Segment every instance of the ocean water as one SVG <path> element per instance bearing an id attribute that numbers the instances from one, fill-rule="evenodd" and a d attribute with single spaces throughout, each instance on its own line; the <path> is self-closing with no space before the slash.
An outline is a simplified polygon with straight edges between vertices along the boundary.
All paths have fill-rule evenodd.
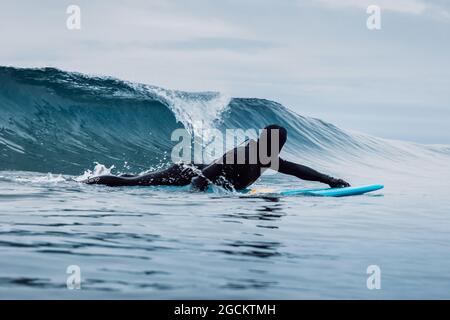
<path id="1" fill-rule="evenodd" d="M 450 201 L 448 195 L 450 184 L 450 146 L 417 144 L 383 139 L 341 129 L 317 119 L 303 117 L 276 103 L 267 100 L 230 98 L 217 93 L 184 93 L 107 78 L 89 76 L 52 69 L 28 69 L 0 68 L 0 298 L 69 299 L 135 298 L 140 299 L 184 298 L 277 299 L 363 299 L 450 298 Z M 282 156 L 345 179 L 355 185 L 382 183 L 385 189 L 366 195 L 342 198 L 302 197 L 246 197 L 241 194 L 217 189 L 209 193 L 193 193 L 187 188 L 129 187 L 115 188 L 87 185 L 77 182 L 83 178 L 109 172 L 143 172 L 165 166 L 170 162 L 170 152 L 176 142 L 169 140 L 174 129 L 185 128 L 195 136 L 202 135 L 202 129 L 261 128 L 270 123 L 278 123 L 288 128 L 289 136 Z M 282 188 L 323 187 L 317 183 L 303 181 L 279 174 L 263 175 L 256 185 Z M 367 289 L 367 267 L 377 265 L 381 272 L 381 289 Z M 67 289 L 68 267 L 76 265 L 81 270 L 81 289 Z"/>

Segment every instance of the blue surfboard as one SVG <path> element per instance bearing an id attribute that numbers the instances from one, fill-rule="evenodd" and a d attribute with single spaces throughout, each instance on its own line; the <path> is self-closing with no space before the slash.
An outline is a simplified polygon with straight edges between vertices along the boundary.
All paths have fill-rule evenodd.
<path id="1" fill-rule="evenodd" d="M 248 190 L 246 193 L 252 195 L 275 194 L 286 196 L 305 195 L 318 196 L 335 197 L 339 197 L 359 195 L 374 191 L 379 190 L 384 188 L 384 186 L 379 184 L 375 184 L 373 185 L 369 185 L 353 187 L 337 188 L 308 189 L 296 189 L 280 190 L 269 188 L 256 188 Z"/>

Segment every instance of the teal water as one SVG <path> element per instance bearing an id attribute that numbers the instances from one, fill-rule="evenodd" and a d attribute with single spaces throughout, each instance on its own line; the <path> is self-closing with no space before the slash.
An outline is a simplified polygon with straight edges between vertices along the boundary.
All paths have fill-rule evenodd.
<path id="1" fill-rule="evenodd" d="M 1 258 L 0 297 L 5 298 L 277 298 L 295 299 L 326 298 L 449 298 L 450 287 L 449 224 L 450 203 L 439 195 L 419 187 L 413 195 L 411 185 L 408 191 L 389 188 L 373 194 L 345 198 L 293 197 L 269 198 L 242 198 L 235 194 L 200 194 L 183 191 L 168 191 L 149 188 L 108 188 L 86 185 L 40 174 L 25 172 L 0 172 L 0 246 Z M 81 269 L 81 290 L 67 290 L 66 285 L 66 267 L 77 264 Z M 367 290 L 367 266 L 376 264 L 381 268 L 381 290 Z M 296 181 L 275 176 L 263 178 L 259 185 L 283 184 L 288 185 Z"/>
<path id="2" fill-rule="evenodd" d="M 450 203 L 448 195 L 450 184 L 450 147 L 425 145 L 381 139 L 341 129 L 317 119 L 305 118 L 274 102 L 256 99 L 227 99 L 215 93 L 188 94 L 128 83 L 108 78 L 96 78 L 49 69 L 38 70 L 2 68 L 0 74 L 0 283 L 0 298 L 71 299 L 135 298 L 142 299 L 181 298 L 341 299 L 450 298 Z M 201 119 L 206 126 L 217 128 L 260 128 L 269 123 L 278 123 L 288 128 L 289 136 L 282 155 L 288 159 L 309 165 L 321 171 L 346 179 L 354 185 L 385 184 L 385 189 L 365 195 L 342 198 L 327 198 L 303 196 L 250 198 L 220 190 L 210 193 L 193 193 L 185 188 L 177 190 L 150 187 L 116 188 L 83 185 L 75 180 L 110 170 L 100 165 L 91 172 L 95 160 L 117 173 L 130 171 L 137 173 L 168 163 L 167 153 L 171 150 L 170 134 L 173 129 L 184 127 L 196 133 L 192 124 Z M 290 189 L 319 188 L 324 186 L 276 174 L 263 176 L 256 186 Z M 81 269 L 81 290 L 70 290 L 66 288 L 67 268 L 73 264 Z M 378 265 L 381 271 L 381 290 L 369 290 L 366 285 L 369 265 Z"/>

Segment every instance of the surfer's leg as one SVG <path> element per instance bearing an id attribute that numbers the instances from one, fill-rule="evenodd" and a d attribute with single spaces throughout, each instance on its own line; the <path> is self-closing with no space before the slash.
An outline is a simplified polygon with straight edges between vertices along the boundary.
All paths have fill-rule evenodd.
<path id="1" fill-rule="evenodd" d="M 90 178 L 84 181 L 83 182 L 87 184 L 96 184 L 110 186 L 114 187 L 119 186 L 134 186 L 138 183 L 131 178 L 117 176 L 109 175 L 103 175 L 105 176 L 101 176 Z"/>
<path id="2" fill-rule="evenodd" d="M 119 176 L 108 175 L 91 178 L 83 182 L 89 184 L 97 184 L 111 186 L 151 186 L 166 185 L 181 186 L 188 185 L 193 177 L 196 176 L 205 165 L 188 165 L 180 163 L 181 164 L 174 164 L 167 168 L 162 170 L 138 176 L 125 175 Z"/>
<path id="3" fill-rule="evenodd" d="M 128 177 L 128 178 L 132 177 L 136 177 L 138 175 L 134 174 L 124 173 L 126 174 L 120 174 L 119 177 Z"/>
<path id="4" fill-rule="evenodd" d="M 193 177 L 197 176 L 201 171 L 204 165 L 189 165 L 181 163 L 179 164 L 174 164 L 167 168 L 156 172 L 150 173 L 140 176 L 131 179 L 137 182 L 138 185 L 161 185 L 182 186 L 189 185 Z"/>

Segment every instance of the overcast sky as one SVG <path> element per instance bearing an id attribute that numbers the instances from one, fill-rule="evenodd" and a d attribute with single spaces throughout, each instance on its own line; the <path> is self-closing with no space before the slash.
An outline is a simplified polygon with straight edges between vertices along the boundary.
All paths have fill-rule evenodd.
<path id="1" fill-rule="evenodd" d="M 0 64 L 21 67 L 37 67 L 52 66 L 67 70 L 114 76 L 124 79 L 175 89 L 194 91 L 221 91 L 232 96 L 266 98 L 280 102 L 303 115 L 318 117 L 348 129 L 353 129 L 385 137 L 435 143 L 450 143 L 450 0 L 284 0 L 161 1 L 157 0 L 115 1 L 111 0 L 67 1 L 56 0 L 0 1 Z M 371 31 L 366 28 L 366 8 L 370 3 L 381 6 L 382 30 Z M 81 30 L 71 31 L 66 28 L 66 9 L 71 3 L 81 7 Z"/>

